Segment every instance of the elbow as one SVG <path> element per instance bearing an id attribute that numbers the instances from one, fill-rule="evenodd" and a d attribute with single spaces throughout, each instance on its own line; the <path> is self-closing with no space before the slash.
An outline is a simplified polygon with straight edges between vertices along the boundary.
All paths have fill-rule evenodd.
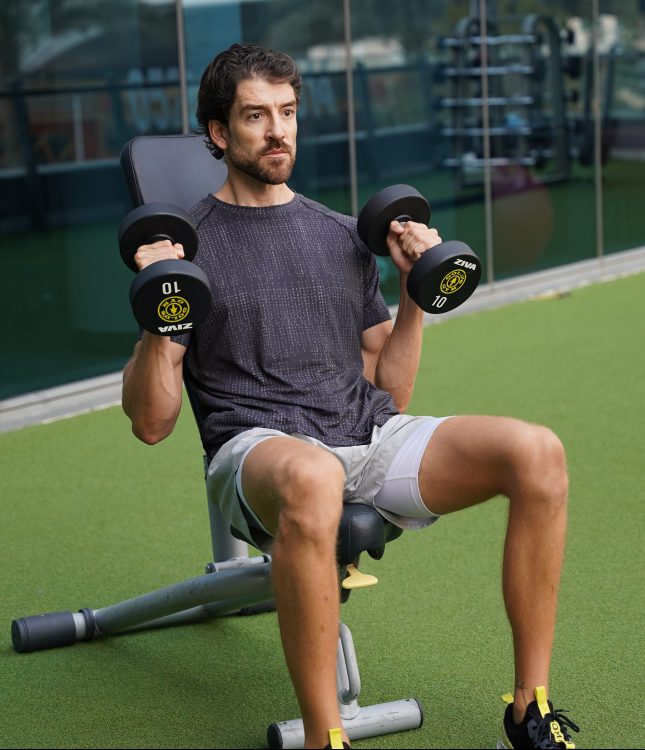
<path id="1" fill-rule="evenodd" d="M 154 445 L 162 441 L 167 435 L 156 434 L 152 432 L 148 431 L 149 432 L 133 429 L 133 433 L 137 439 L 145 444 L 150 445 Z"/>
<path id="2" fill-rule="evenodd" d="M 165 439 L 173 430 L 179 414 L 179 407 L 164 414 L 142 408 L 124 397 L 122 401 L 123 411 L 130 420 L 132 434 L 140 441 L 148 445 L 154 445 Z"/>
<path id="3" fill-rule="evenodd" d="M 148 445 L 154 445 L 165 439 L 172 431 L 172 426 L 137 423 L 133 421 L 132 426 L 132 432 L 137 439 Z"/>
<path id="4" fill-rule="evenodd" d="M 409 387 L 392 388 L 387 388 L 387 389 L 391 396 L 395 406 L 399 413 L 403 414 L 407 410 L 412 399 L 413 391 L 413 387 Z"/>
<path id="5" fill-rule="evenodd" d="M 401 414 L 405 413 L 409 405 L 411 399 L 409 398 L 404 399 L 400 398 L 394 398 L 394 403 L 397 410 Z"/>

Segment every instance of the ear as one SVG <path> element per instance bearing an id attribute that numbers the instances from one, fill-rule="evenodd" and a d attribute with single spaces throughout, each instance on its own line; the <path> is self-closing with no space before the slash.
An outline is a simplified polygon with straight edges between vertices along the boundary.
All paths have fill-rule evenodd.
<path id="1" fill-rule="evenodd" d="M 226 151 L 228 147 L 228 130 L 226 125 L 219 121 L 215 120 L 210 120 L 208 126 L 209 136 L 214 144 L 223 151 Z"/>

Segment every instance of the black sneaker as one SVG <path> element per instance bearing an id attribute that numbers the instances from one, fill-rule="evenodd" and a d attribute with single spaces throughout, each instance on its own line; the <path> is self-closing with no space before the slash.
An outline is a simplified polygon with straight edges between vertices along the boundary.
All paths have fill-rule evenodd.
<path id="1" fill-rule="evenodd" d="M 513 720 L 513 712 L 512 699 L 507 708 L 504 716 L 502 734 L 496 746 L 498 750 L 528 750 L 534 748 L 545 750 L 571 750 L 575 748 L 567 729 L 579 732 L 580 728 L 565 715 L 565 710 L 554 710 L 552 702 L 546 699 L 546 691 L 544 687 L 539 687 L 535 689 L 535 700 L 528 705 L 526 714 L 521 724 L 517 725 Z"/>

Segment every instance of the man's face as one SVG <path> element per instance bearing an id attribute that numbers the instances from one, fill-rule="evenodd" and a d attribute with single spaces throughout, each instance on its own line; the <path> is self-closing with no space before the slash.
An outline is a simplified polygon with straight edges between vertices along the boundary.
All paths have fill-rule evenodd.
<path id="1" fill-rule="evenodd" d="M 290 83 L 274 83 L 258 78 L 243 80 L 239 82 L 227 126 L 215 123 L 215 130 L 222 134 L 227 164 L 263 183 L 276 185 L 284 183 L 290 178 L 295 161 L 297 124 L 296 115 L 296 96 Z M 215 134 L 211 122 L 211 138 Z"/>

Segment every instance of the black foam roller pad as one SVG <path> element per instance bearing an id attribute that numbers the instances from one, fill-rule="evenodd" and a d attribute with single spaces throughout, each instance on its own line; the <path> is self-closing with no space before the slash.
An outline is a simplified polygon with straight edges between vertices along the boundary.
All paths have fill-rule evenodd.
<path id="1" fill-rule="evenodd" d="M 14 650 L 20 653 L 29 652 L 50 648 L 71 645 L 77 641 L 77 632 L 73 613 L 69 611 L 62 611 L 20 618 L 13 621 L 11 629 Z"/>

